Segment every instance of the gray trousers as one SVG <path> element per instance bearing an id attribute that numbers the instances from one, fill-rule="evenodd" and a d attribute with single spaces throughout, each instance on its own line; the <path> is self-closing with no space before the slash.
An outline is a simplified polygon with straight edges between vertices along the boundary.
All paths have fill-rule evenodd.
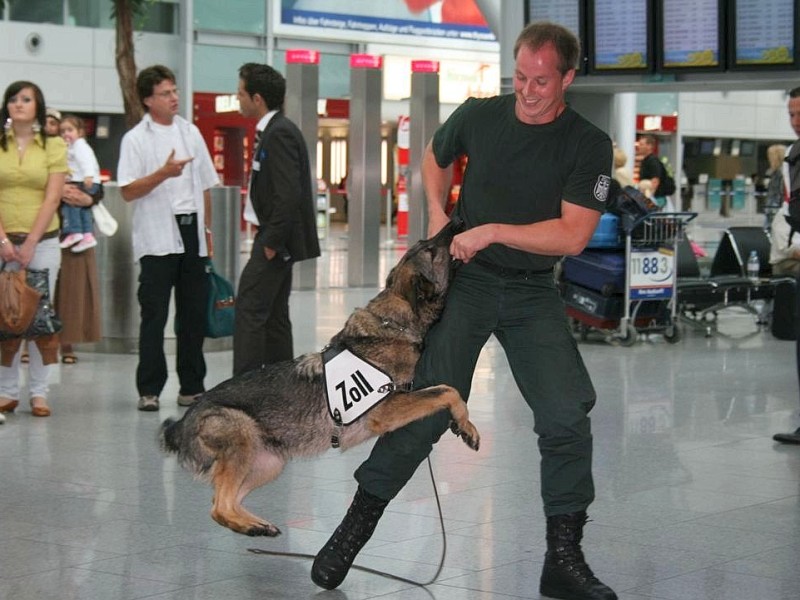
<path id="1" fill-rule="evenodd" d="M 592 440 L 589 412 L 595 403 L 596 395 L 570 329 L 552 273 L 528 275 L 504 275 L 472 262 L 459 269 L 451 286 L 442 318 L 428 333 L 423 354 L 416 368 L 414 388 L 444 383 L 454 386 L 466 400 L 469 396 L 473 374 L 480 352 L 490 335 L 494 334 L 505 351 L 512 373 L 520 391 L 533 412 L 541 459 L 541 488 L 545 514 L 551 516 L 585 510 L 595 497 L 591 470 Z M 444 411 L 378 438 L 370 456 L 356 471 L 355 477 L 364 490 L 384 499 L 391 499 L 400 491 L 449 425 L 449 412 Z"/>

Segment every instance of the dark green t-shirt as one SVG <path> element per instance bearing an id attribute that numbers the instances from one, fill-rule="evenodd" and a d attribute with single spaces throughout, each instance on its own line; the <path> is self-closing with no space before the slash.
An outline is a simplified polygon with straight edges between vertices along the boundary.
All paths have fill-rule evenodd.
<path id="1" fill-rule="evenodd" d="M 468 158 L 457 211 L 469 228 L 488 223 L 527 224 L 559 217 L 562 200 L 602 212 L 605 208 L 612 165 L 612 143 L 607 135 L 568 107 L 553 122 L 542 125 L 528 125 L 518 120 L 514 114 L 515 96 L 511 94 L 485 99 L 470 99 L 460 106 L 435 133 L 432 145 L 438 166 L 445 168 L 458 156 L 465 154 Z M 521 269 L 546 269 L 554 265 L 559 257 L 533 254 L 494 244 L 477 254 L 480 259 L 502 266 Z"/>

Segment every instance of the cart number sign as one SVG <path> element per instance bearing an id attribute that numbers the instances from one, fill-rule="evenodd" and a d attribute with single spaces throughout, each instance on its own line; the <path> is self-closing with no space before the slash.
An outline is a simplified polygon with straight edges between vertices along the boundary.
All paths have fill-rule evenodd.
<path id="1" fill-rule="evenodd" d="M 630 299 L 664 299 L 671 298 L 673 294 L 675 271 L 674 250 L 667 248 L 631 248 L 629 271 L 631 292 Z"/>

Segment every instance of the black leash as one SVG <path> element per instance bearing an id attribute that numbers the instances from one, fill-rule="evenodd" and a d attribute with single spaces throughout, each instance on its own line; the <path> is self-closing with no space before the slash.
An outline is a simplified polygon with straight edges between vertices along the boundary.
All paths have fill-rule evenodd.
<path id="1" fill-rule="evenodd" d="M 427 459 L 431 481 L 436 501 L 440 522 L 443 546 L 440 561 L 437 569 L 432 578 L 425 582 L 421 582 L 413 580 L 367 567 L 360 566 L 355 564 L 350 568 L 421 587 L 427 586 L 433 583 L 437 580 L 443 569 L 447 549 L 446 534 L 443 518 L 443 513 L 430 458 L 429 456 Z M 255 554 L 287 557 L 302 558 L 314 560 L 317 556 L 308 554 L 265 550 L 257 548 L 252 548 L 247 550 Z"/>

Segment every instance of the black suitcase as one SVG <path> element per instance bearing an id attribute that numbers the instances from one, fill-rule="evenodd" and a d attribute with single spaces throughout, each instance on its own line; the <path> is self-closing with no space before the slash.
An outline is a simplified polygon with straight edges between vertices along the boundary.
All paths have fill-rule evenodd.
<path id="1" fill-rule="evenodd" d="M 567 306 L 574 308 L 593 316 L 603 319 L 618 320 L 622 317 L 624 305 L 622 295 L 616 294 L 608 296 L 591 289 L 569 282 L 564 285 L 563 299 Z"/>
<path id="2" fill-rule="evenodd" d="M 796 280 L 787 277 L 774 280 L 774 295 L 771 328 L 772 335 L 778 339 L 787 340 L 797 340 L 798 308 L 797 285 Z"/>
<path id="3" fill-rule="evenodd" d="M 599 319 L 609 321 L 618 321 L 622 318 L 625 307 L 624 294 L 605 295 L 601 292 L 570 282 L 566 282 L 563 289 L 563 300 L 567 306 Z M 635 317 L 638 323 L 643 323 L 642 319 L 647 320 L 661 316 L 668 303 L 662 300 L 640 301 L 631 303 L 630 312 L 631 317 Z"/>

